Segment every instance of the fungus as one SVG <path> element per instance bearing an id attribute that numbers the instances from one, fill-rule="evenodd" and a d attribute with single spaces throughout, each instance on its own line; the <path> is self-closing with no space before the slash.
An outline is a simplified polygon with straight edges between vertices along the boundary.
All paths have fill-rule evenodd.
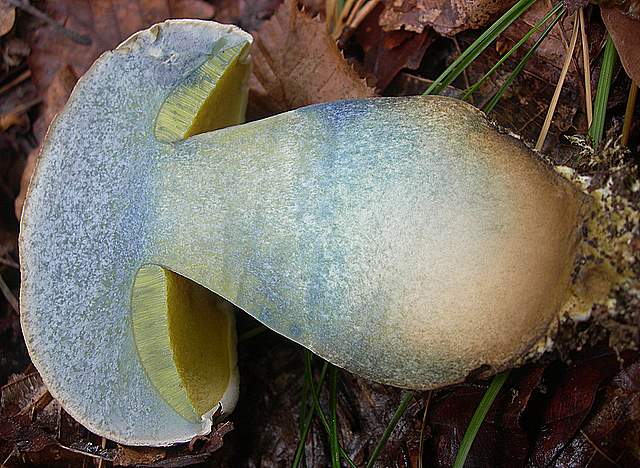
<path id="1" fill-rule="evenodd" d="M 50 128 L 28 194 L 21 226 L 22 279 L 21 302 L 24 334 L 31 357 L 50 390 L 72 416 L 98 434 L 131 445 L 168 445 L 210 430 L 213 411 L 231 411 L 238 393 L 231 302 L 272 329 L 341 367 L 375 381 L 407 388 L 426 389 L 458 382 L 477 371 L 495 372 L 516 364 L 543 344 L 569 303 L 577 304 L 575 282 L 583 226 L 593 209 L 591 199 L 542 161 L 517 139 L 498 130 L 473 106 L 443 97 L 385 98 L 337 102 L 302 108 L 259 121 L 195 135 L 243 120 L 250 36 L 234 27 L 199 21 L 168 21 L 135 35 L 113 51 L 102 55 L 77 85 L 67 105 Z M 616 280 L 595 274 L 589 278 L 603 278 L 603 292 Z"/>

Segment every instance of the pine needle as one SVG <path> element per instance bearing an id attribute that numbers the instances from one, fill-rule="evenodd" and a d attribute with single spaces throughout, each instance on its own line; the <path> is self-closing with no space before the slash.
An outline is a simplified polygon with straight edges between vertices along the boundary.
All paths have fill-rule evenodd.
<path id="1" fill-rule="evenodd" d="M 638 91 L 638 84 L 636 81 L 632 81 L 627 102 L 623 127 L 621 145 L 627 147 L 628 145 L 630 135 L 631 127 Z"/>
<path id="2" fill-rule="evenodd" d="M 584 15 L 584 9 L 582 6 L 578 12 L 580 25 L 581 41 L 583 60 L 585 94 L 585 103 L 587 118 L 587 127 L 591 127 L 593 116 L 591 88 L 590 58 L 588 41 L 586 33 L 586 29 Z"/>
<path id="3" fill-rule="evenodd" d="M 331 460 L 332 468 L 340 468 L 340 455 L 338 447 L 337 414 L 337 368 L 331 365 L 330 374 L 329 402 L 330 412 L 330 433 L 329 431 Z"/>
<path id="4" fill-rule="evenodd" d="M 550 103 L 546 117 L 537 142 L 535 146 L 535 150 L 541 150 L 549 130 L 555 111 L 566 77 L 576 45 L 579 28 L 579 22 L 577 12 L 574 18 L 573 30 L 569 47 L 566 51 L 563 65 L 559 79 L 556 86 L 554 94 Z"/>
<path id="5" fill-rule="evenodd" d="M 487 390 L 477 408 L 468 426 L 464 435 L 454 462 L 453 468 L 463 468 L 470 449 L 481 425 L 500 390 L 507 379 L 510 371 L 506 371 L 496 375 L 492 380 Z"/>
<path id="6" fill-rule="evenodd" d="M 519 0 L 515 5 L 504 14 L 494 23 L 445 70 L 429 87 L 423 95 L 434 94 L 439 94 L 459 76 L 466 68 L 473 61 L 509 26 L 535 3 L 535 0 Z"/>
<path id="7" fill-rule="evenodd" d="M 596 95 L 593 113 L 593 121 L 589 131 L 589 136 L 594 147 L 597 147 L 601 142 L 604 131 L 604 126 L 609 93 L 613 77 L 613 71 L 617 57 L 617 53 L 612 38 L 608 35 L 605 45 Z"/>
<path id="8" fill-rule="evenodd" d="M 306 442 L 313 420 L 314 412 L 314 408 L 312 407 L 307 414 L 304 422 L 302 434 L 294 456 L 294 460 L 292 464 L 292 468 L 297 468 L 300 464 L 303 455 Z M 319 392 L 324 382 L 328 365 L 329 364 L 325 361 L 321 371 L 320 377 L 317 386 Z M 313 379 L 311 375 L 311 382 L 313 385 Z"/>
<path id="9" fill-rule="evenodd" d="M 313 382 L 310 382 L 310 390 L 312 398 L 312 404 L 318 416 L 328 435 L 330 435 L 331 431 L 328 421 L 320 406 L 318 393 L 314 387 Z M 353 468 L 357 468 L 355 464 L 344 450 L 342 446 L 338 443 L 338 449 L 342 458 Z M 305 361 L 305 375 L 311 375 L 311 361 L 312 353 L 306 350 Z"/>
<path id="10" fill-rule="evenodd" d="M 486 114 L 490 113 L 495 107 L 506 90 L 521 72 L 537 49 L 550 33 L 553 28 L 561 19 L 565 12 L 564 5 L 560 4 L 559 12 L 556 17 L 547 27 L 533 45 L 522 58 L 509 76 L 484 107 L 483 109 Z"/>
<path id="11" fill-rule="evenodd" d="M 377 460 L 382 450 L 386 444 L 401 417 L 402 417 L 413 397 L 413 392 L 404 392 L 400 404 L 386 428 L 381 438 L 376 445 L 368 462 L 365 468 L 372 468 Z"/>
<path id="12" fill-rule="evenodd" d="M 495 63 L 491 69 L 487 72 L 473 85 L 467 89 L 461 98 L 462 100 L 466 100 L 471 95 L 476 92 L 483 83 L 512 55 L 523 45 L 527 42 L 532 35 L 536 32 L 555 14 L 564 9 L 563 3 L 558 3 L 537 23 L 505 54 Z"/>
<path id="13" fill-rule="evenodd" d="M 422 420 L 419 439 L 419 449 L 418 468 L 423 468 L 423 461 L 424 455 L 423 457 L 424 441 L 424 431 L 426 424 L 426 419 L 428 412 L 430 401 L 432 395 L 432 391 L 429 391 L 425 400 Z"/>

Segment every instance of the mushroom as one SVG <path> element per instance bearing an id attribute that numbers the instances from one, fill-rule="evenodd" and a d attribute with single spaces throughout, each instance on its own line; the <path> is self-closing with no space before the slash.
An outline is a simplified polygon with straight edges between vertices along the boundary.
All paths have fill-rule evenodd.
<path id="1" fill-rule="evenodd" d="M 73 417 L 96 433 L 125 444 L 168 445 L 209 431 L 214 411 L 230 411 L 238 395 L 231 302 L 270 328 L 339 366 L 376 382 L 414 389 L 434 388 L 464 380 L 470 374 L 495 372 L 517 364 L 543 344 L 568 303 L 575 303 L 574 273 L 580 250 L 582 228 L 592 209 L 591 199 L 542 161 L 519 140 L 497 129 L 474 106 L 444 97 L 379 98 L 314 105 L 258 121 L 193 135 L 239 121 L 244 111 L 249 37 L 237 28 L 199 21 L 168 21 L 139 33 L 99 58 L 76 87 L 68 103 L 49 130 L 27 198 L 21 225 L 22 287 L 22 325 L 29 352 L 50 391 Z"/>

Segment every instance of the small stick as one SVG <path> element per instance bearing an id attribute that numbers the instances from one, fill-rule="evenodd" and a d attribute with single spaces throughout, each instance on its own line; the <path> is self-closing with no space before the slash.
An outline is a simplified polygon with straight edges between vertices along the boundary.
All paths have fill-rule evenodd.
<path id="1" fill-rule="evenodd" d="M 424 438 L 424 431 L 426 423 L 426 419 L 432 394 L 432 391 L 428 391 L 425 400 L 421 428 L 420 430 L 419 449 L 418 468 L 423 468 L 423 460 Z"/>
<path id="2" fill-rule="evenodd" d="M 68 29 L 51 18 L 43 12 L 32 6 L 23 0 L 5 0 L 11 5 L 21 9 L 30 14 L 44 21 L 49 24 L 58 32 L 68 37 L 77 43 L 88 46 L 92 44 L 92 39 L 87 35 L 78 33 L 78 32 Z"/>
<path id="3" fill-rule="evenodd" d="M 585 92 L 585 99 L 587 119 L 587 128 L 591 127 L 593 116 L 591 88 L 590 59 L 588 43 L 586 31 L 583 7 L 581 7 L 578 12 L 579 16 L 581 37 L 581 41 L 583 57 L 583 61 Z"/>
<path id="4" fill-rule="evenodd" d="M 357 2 L 353 7 L 350 12 L 346 20 L 346 25 L 349 27 L 352 22 L 354 18 L 359 11 L 363 6 L 365 2 L 365 0 L 357 0 Z"/>
<path id="5" fill-rule="evenodd" d="M 101 448 L 105 449 L 106 447 L 107 439 L 103 437 L 101 439 Z M 105 460 L 101 458 L 101 459 L 98 460 L 98 467 L 96 468 L 103 468 L 103 464 Z"/>
<path id="6" fill-rule="evenodd" d="M 380 0 L 371 0 L 359 10 L 355 16 L 350 26 L 351 28 L 356 29 L 368 15 L 378 4 Z"/>
<path id="7" fill-rule="evenodd" d="M 18 76 L 8 83 L 1 87 L 0 88 L 0 95 L 3 94 L 24 81 L 31 77 L 31 70 L 26 70 Z"/>
<path id="8" fill-rule="evenodd" d="M 631 127 L 638 91 L 638 83 L 634 80 L 632 80 L 626 107 L 621 142 L 622 146 L 627 147 L 629 142 Z"/>
<path id="9" fill-rule="evenodd" d="M 562 90 L 575 48 L 577 40 L 579 21 L 576 13 L 574 19 L 573 30 L 569 47 L 565 54 L 565 58 L 559 79 L 552 99 L 542 128 L 537 142 L 535 146 L 535 150 L 540 151 L 544 143 L 552 120 L 554 115 L 561 91 Z"/>
<path id="10" fill-rule="evenodd" d="M 19 303 L 18 301 L 0 274 L 0 289 L 3 294 L 15 312 L 19 314 Z"/>

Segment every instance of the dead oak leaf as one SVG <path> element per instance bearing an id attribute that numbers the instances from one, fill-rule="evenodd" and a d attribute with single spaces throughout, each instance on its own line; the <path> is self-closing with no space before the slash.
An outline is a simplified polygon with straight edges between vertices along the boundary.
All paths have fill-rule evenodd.
<path id="1" fill-rule="evenodd" d="M 442 35 L 451 36 L 468 29 L 476 29 L 484 26 L 497 15 L 505 11 L 514 4 L 515 0 L 385 0 L 385 9 L 380 18 L 380 24 L 386 31 L 403 29 L 419 33 L 423 32 L 426 27 L 430 27 Z"/>
<path id="2" fill-rule="evenodd" d="M 327 35 L 324 23 L 318 18 L 313 18 L 298 10 L 297 6 L 288 1 L 281 6 L 270 20 L 266 21 L 254 35 L 255 42 L 252 53 L 253 59 L 253 71 L 250 81 L 249 114 L 251 118 L 258 118 L 311 104 L 353 98 L 373 97 L 374 92 L 344 58 L 333 40 Z"/>
<path id="3" fill-rule="evenodd" d="M 602 18 L 614 42 L 621 61 L 627 73 L 636 83 L 640 83 L 640 39 L 638 35 L 640 31 L 640 20 L 626 14 L 619 9 L 614 7 L 601 7 Z"/>
<path id="4" fill-rule="evenodd" d="M 4 0 L 0 0 L 0 37 L 8 33 L 12 29 L 15 22 L 15 7 L 10 5 Z"/>

